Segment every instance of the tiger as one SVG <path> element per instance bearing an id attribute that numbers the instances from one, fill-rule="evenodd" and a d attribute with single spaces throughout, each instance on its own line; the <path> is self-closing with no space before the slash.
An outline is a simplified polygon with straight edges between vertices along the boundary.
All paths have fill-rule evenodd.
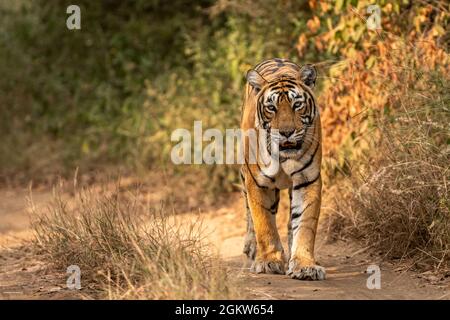
<path id="1" fill-rule="evenodd" d="M 305 280 L 324 280 L 326 276 L 325 268 L 317 264 L 314 257 L 314 248 L 320 210 L 322 182 L 321 177 L 321 161 L 322 157 L 321 138 L 321 125 L 318 107 L 313 92 L 317 76 L 316 68 L 309 63 L 301 67 L 286 59 L 274 58 L 261 62 L 247 72 L 241 116 L 241 131 L 254 130 L 258 132 L 265 132 L 269 138 L 278 141 L 279 169 L 270 175 L 263 171 L 259 162 L 253 163 L 249 161 L 250 151 L 245 147 L 241 174 L 247 219 L 247 231 L 243 251 L 252 262 L 250 272 L 257 273 L 285 274 L 294 279 Z M 280 198 L 280 190 L 289 189 L 290 207 L 290 214 L 288 226 L 288 251 L 286 256 L 276 227 L 276 215 Z M 268 141 L 261 141 L 263 147 L 267 148 L 267 153 L 272 153 Z"/>

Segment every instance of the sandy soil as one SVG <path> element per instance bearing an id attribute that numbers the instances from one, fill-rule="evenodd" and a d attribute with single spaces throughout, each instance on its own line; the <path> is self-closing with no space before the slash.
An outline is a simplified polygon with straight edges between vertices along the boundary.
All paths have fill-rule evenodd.
<path id="1" fill-rule="evenodd" d="M 450 299 L 450 286 L 447 279 L 442 280 L 429 273 L 421 274 L 399 268 L 381 260 L 380 256 L 374 255 L 352 242 L 340 240 L 329 244 L 324 238 L 324 232 L 320 232 L 316 247 L 317 261 L 327 269 L 327 280 L 322 282 L 298 281 L 283 275 L 256 275 L 249 272 L 250 264 L 242 253 L 242 248 L 245 230 L 245 222 L 242 200 L 239 194 L 233 194 L 227 203 L 219 208 L 211 209 L 200 213 L 209 238 L 229 267 L 232 276 L 236 278 L 247 299 Z M 0 299 L 76 299 L 92 297 L 88 288 L 77 291 L 67 289 L 65 270 L 55 273 L 30 250 L 29 242 L 32 238 L 28 211 L 30 191 L 23 189 L 0 190 Z M 381 267 L 381 289 L 368 289 L 366 283 L 369 276 L 366 272 L 368 266 L 374 264 Z M 32 195 L 35 206 L 44 206 L 50 201 L 52 194 L 50 190 L 34 190 Z M 287 204 L 283 200 L 278 217 L 282 239 L 286 239 L 285 225 L 287 217 Z M 180 214 L 181 221 L 194 218 L 194 214 Z M 160 199 L 153 197 L 156 204 Z"/>

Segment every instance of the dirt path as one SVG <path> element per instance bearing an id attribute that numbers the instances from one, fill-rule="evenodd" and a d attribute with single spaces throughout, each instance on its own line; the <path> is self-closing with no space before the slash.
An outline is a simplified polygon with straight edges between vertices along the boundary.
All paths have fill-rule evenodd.
<path id="1" fill-rule="evenodd" d="M 430 275 L 398 270 L 392 264 L 381 261 L 381 257 L 370 254 L 355 243 L 340 240 L 333 243 L 327 243 L 324 238 L 324 232 L 320 232 L 316 247 L 317 261 L 327 269 L 327 281 L 301 281 L 293 280 L 284 275 L 268 275 L 260 274 L 256 275 L 249 272 L 250 263 L 242 253 L 242 248 L 245 231 L 244 219 L 241 209 L 242 202 L 238 197 L 235 201 L 236 205 L 213 212 L 207 213 L 205 218 L 211 229 L 217 232 L 211 232 L 211 241 L 217 245 L 221 255 L 241 281 L 243 289 L 246 290 L 248 299 L 450 299 L 450 285 L 437 279 Z M 367 289 L 367 280 L 370 275 L 366 271 L 369 265 L 379 265 L 381 273 L 381 289 Z M 282 202 L 278 219 L 279 229 L 286 249 L 287 239 L 286 232 L 287 204 Z"/>
<path id="2" fill-rule="evenodd" d="M 394 266 L 381 260 L 379 256 L 372 255 L 354 243 L 341 241 L 327 243 L 323 238 L 323 232 L 319 234 L 316 250 L 319 263 L 327 268 L 327 280 L 320 282 L 297 281 L 283 275 L 256 275 L 249 272 L 250 264 L 241 252 L 245 227 L 242 200 L 236 193 L 230 198 L 229 205 L 201 213 L 209 238 L 231 270 L 232 276 L 236 277 L 248 299 L 450 299 L 450 287 L 448 283 L 435 278 L 431 275 L 422 275 L 409 271 L 396 271 Z M 86 297 L 87 290 L 81 290 L 81 294 L 65 288 L 66 274 L 56 274 L 49 271 L 45 263 L 39 260 L 29 249 L 26 241 L 32 238 L 27 209 L 27 197 L 30 193 L 26 190 L 0 190 L 0 299 L 74 299 Z M 367 266 L 377 264 L 381 270 L 381 289 L 368 289 L 366 285 L 369 274 L 365 273 Z M 51 191 L 33 191 L 33 201 L 38 206 L 44 206 L 51 198 Z M 285 226 L 287 205 L 282 202 L 279 217 L 280 226 Z M 193 214 L 182 214 L 179 219 L 191 219 Z M 284 228 L 280 228 L 282 237 L 285 241 L 286 236 Z"/>

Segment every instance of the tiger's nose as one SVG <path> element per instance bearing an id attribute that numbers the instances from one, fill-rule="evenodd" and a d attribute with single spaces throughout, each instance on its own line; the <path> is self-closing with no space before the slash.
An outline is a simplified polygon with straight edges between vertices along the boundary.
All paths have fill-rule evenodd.
<path id="1" fill-rule="evenodd" d="M 287 130 L 280 130 L 280 134 L 286 137 L 287 138 L 288 138 L 293 134 L 295 130 L 289 129 Z"/>

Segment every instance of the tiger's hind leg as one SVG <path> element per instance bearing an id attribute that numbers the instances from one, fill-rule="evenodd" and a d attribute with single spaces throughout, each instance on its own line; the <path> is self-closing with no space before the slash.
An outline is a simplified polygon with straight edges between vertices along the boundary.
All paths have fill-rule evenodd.
<path id="1" fill-rule="evenodd" d="M 291 255 L 292 239 L 293 238 L 292 225 L 292 188 L 289 188 L 289 196 L 290 210 L 289 219 L 287 227 L 288 235 L 288 252 L 287 254 L 288 260 Z"/>
<path id="2" fill-rule="evenodd" d="M 244 196 L 246 209 L 247 221 L 247 232 L 246 234 L 244 246 L 243 253 L 246 254 L 249 259 L 254 260 L 256 255 L 256 248 L 257 244 L 256 241 L 256 237 L 253 223 L 247 197 L 247 193 L 248 192 L 244 191 Z"/>

